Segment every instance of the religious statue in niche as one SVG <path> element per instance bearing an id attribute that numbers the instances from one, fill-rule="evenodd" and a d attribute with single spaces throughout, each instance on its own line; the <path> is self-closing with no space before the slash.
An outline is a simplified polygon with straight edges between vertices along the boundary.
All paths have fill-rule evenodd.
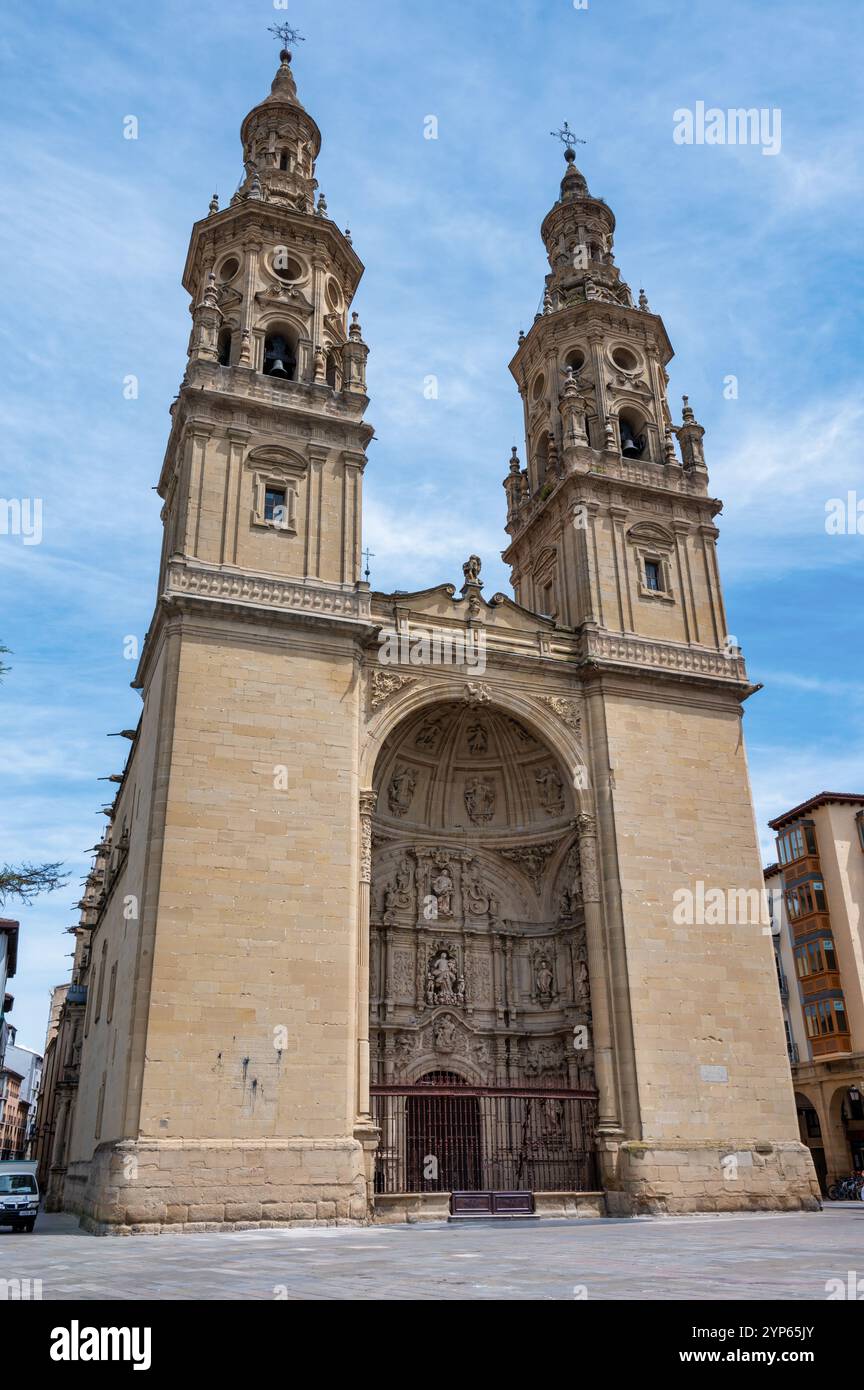
<path id="1" fill-rule="evenodd" d="M 469 750 L 471 754 L 481 755 L 486 753 L 488 748 L 488 734 L 484 725 L 479 722 L 475 722 L 468 727 L 467 732 L 467 741 Z"/>
<path id="2" fill-rule="evenodd" d="M 539 789 L 540 802 L 547 815 L 557 815 L 562 813 L 565 805 L 562 779 L 556 769 L 552 766 L 546 766 L 535 770 L 535 781 Z"/>
<path id="3" fill-rule="evenodd" d="M 476 862 L 472 861 L 469 869 L 463 874 L 462 889 L 466 915 L 477 916 L 488 914 L 493 917 L 497 916 L 497 901 L 491 894 L 483 880 Z"/>
<path id="4" fill-rule="evenodd" d="M 454 890 L 454 882 L 448 862 L 444 859 L 437 859 L 435 865 L 434 872 L 430 882 L 430 888 L 435 900 L 435 910 L 434 917 L 439 918 L 447 918 L 452 917 L 452 901 Z"/>
<path id="5" fill-rule="evenodd" d="M 416 786 L 416 772 L 411 768 L 402 764 L 397 764 L 388 789 L 388 803 L 391 813 L 401 817 L 406 814 L 410 806 Z"/>
<path id="6" fill-rule="evenodd" d="M 578 845 L 574 844 L 569 853 L 563 870 L 563 886 L 559 894 L 558 907 L 558 916 L 560 921 L 567 921 L 578 911 L 582 904 L 581 877 L 580 859 Z"/>
<path id="7" fill-rule="evenodd" d="M 589 972 L 587 962 L 587 948 L 584 943 L 578 947 L 574 969 L 574 1001 L 577 1007 L 585 1009 L 590 1008 L 590 987 Z"/>
<path id="8" fill-rule="evenodd" d="M 557 997 L 555 986 L 554 972 L 548 954 L 542 953 L 535 953 L 534 966 L 534 997 L 541 1005 L 548 1007 Z"/>
<path id="9" fill-rule="evenodd" d="M 426 975 L 426 1003 L 431 1007 L 442 1005 L 465 1005 L 465 987 L 464 978 L 459 973 L 457 960 L 451 950 L 443 943 L 436 943 L 433 954 L 428 961 Z"/>
<path id="10" fill-rule="evenodd" d="M 411 891 L 413 874 L 411 862 L 407 854 L 403 853 L 396 867 L 392 879 L 385 889 L 384 900 L 385 911 L 390 914 L 395 910 L 410 910 L 413 904 Z"/>
<path id="11" fill-rule="evenodd" d="M 464 799 L 467 812 L 472 822 L 477 825 L 488 823 L 494 817 L 496 794 L 494 783 L 481 776 L 470 778 L 465 786 Z"/>

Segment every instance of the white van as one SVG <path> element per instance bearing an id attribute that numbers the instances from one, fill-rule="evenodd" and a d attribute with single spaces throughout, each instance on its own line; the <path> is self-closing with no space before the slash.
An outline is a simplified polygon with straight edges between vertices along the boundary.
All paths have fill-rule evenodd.
<path id="1" fill-rule="evenodd" d="M 40 1196 L 36 1174 L 36 1162 L 28 1160 L 0 1160 L 0 1227 L 10 1226 L 15 1230 L 33 1232 L 38 1210 Z"/>

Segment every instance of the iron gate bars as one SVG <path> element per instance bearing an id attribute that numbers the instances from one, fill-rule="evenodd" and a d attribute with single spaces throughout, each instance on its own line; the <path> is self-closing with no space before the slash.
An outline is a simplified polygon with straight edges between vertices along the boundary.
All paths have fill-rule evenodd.
<path id="1" fill-rule="evenodd" d="M 451 1074 L 440 1073 L 414 1085 L 372 1085 L 372 1116 L 380 1131 L 375 1167 L 375 1191 L 382 1194 L 463 1191 L 503 1191 L 512 1190 L 585 1192 L 598 1190 L 594 1138 L 597 1113 L 596 1092 L 547 1087 L 539 1088 L 472 1087 Z"/>

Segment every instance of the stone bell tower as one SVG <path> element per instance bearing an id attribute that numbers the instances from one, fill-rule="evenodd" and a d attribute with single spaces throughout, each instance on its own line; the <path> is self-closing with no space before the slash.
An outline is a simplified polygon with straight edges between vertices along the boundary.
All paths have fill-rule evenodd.
<path id="1" fill-rule="evenodd" d="M 613 1079 L 598 1074 L 604 1122 L 599 1134 L 611 1204 L 626 1192 L 629 1209 L 812 1204 L 813 1172 L 798 1135 L 773 972 L 770 930 L 760 904 L 761 869 L 742 731 L 742 702 L 753 693 L 740 650 L 728 633 L 715 547 L 721 503 L 710 495 L 700 427 L 685 397 L 682 422 L 674 424 L 666 394 L 672 345 L 642 290 L 636 303 L 613 260 L 614 214 L 588 187 L 568 137 L 560 195 L 540 227 L 549 262 L 541 308 L 509 365 L 523 400 L 527 456 L 524 468 L 514 447 L 506 479 L 508 548 L 504 551 L 518 602 L 578 638 L 571 680 L 585 701 L 584 766 L 575 774 L 596 819 L 602 898 L 602 947 L 595 956 L 607 979 Z M 701 911 L 707 893 L 718 910 Z"/>
<path id="2" fill-rule="evenodd" d="M 112 814 L 114 844 L 91 940 L 92 972 L 80 1091 L 71 1138 L 65 1200 L 99 1228 L 224 1221 L 366 1218 L 371 1138 L 356 1038 L 368 1036 L 365 1003 L 357 1003 L 360 854 L 356 753 L 361 705 L 356 671 L 371 630 L 369 586 L 360 581 L 361 487 L 372 426 L 365 422 L 367 348 L 351 306 L 363 269 L 349 236 L 332 221 L 315 179 L 321 132 L 299 100 L 289 53 L 283 49 L 271 92 L 242 121 L 244 176 L 227 208 L 212 200 L 208 215 L 194 225 L 183 275 L 193 320 L 188 355 L 159 482 L 164 533 L 156 606 L 136 677 L 144 708 Z"/>
<path id="3" fill-rule="evenodd" d="M 173 413 L 173 427 L 160 482 L 165 524 L 162 581 L 186 591 L 236 594 L 241 573 L 266 574 L 310 585 L 306 603 L 339 611 L 344 595 L 355 596 L 359 565 L 362 472 L 372 427 L 364 422 L 366 349 L 356 313 L 347 318 L 363 269 L 349 238 L 328 217 L 325 196 L 316 194 L 315 163 L 322 143 L 318 126 L 300 104 L 287 50 L 283 50 L 270 95 L 248 114 L 241 127 L 245 176 L 227 208 L 219 211 L 215 195 L 207 217 L 194 225 L 183 276 L 193 322 L 187 371 Z"/>

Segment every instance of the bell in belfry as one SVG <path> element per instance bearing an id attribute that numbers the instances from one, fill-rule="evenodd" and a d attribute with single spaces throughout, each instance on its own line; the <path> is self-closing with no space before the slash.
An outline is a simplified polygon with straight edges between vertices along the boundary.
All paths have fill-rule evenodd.
<path id="1" fill-rule="evenodd" d="M 624 457 L 640 458 L 644 450 L 645 442 L 644 435 L 640 435 L 638 438 L 634 436 L 632 428 L 626 420 L 620 420 L 621 452 Z"/>
<path id="2" fill-rule="evenodd" d="M 264 365 L 265 374 L 285 379 L 293 379 L 296 368 L 296 362 L 291 351 L 290 345 L 286 338 L 280 335 L 275 335 L 267 339 L 265 350 Z"/>

